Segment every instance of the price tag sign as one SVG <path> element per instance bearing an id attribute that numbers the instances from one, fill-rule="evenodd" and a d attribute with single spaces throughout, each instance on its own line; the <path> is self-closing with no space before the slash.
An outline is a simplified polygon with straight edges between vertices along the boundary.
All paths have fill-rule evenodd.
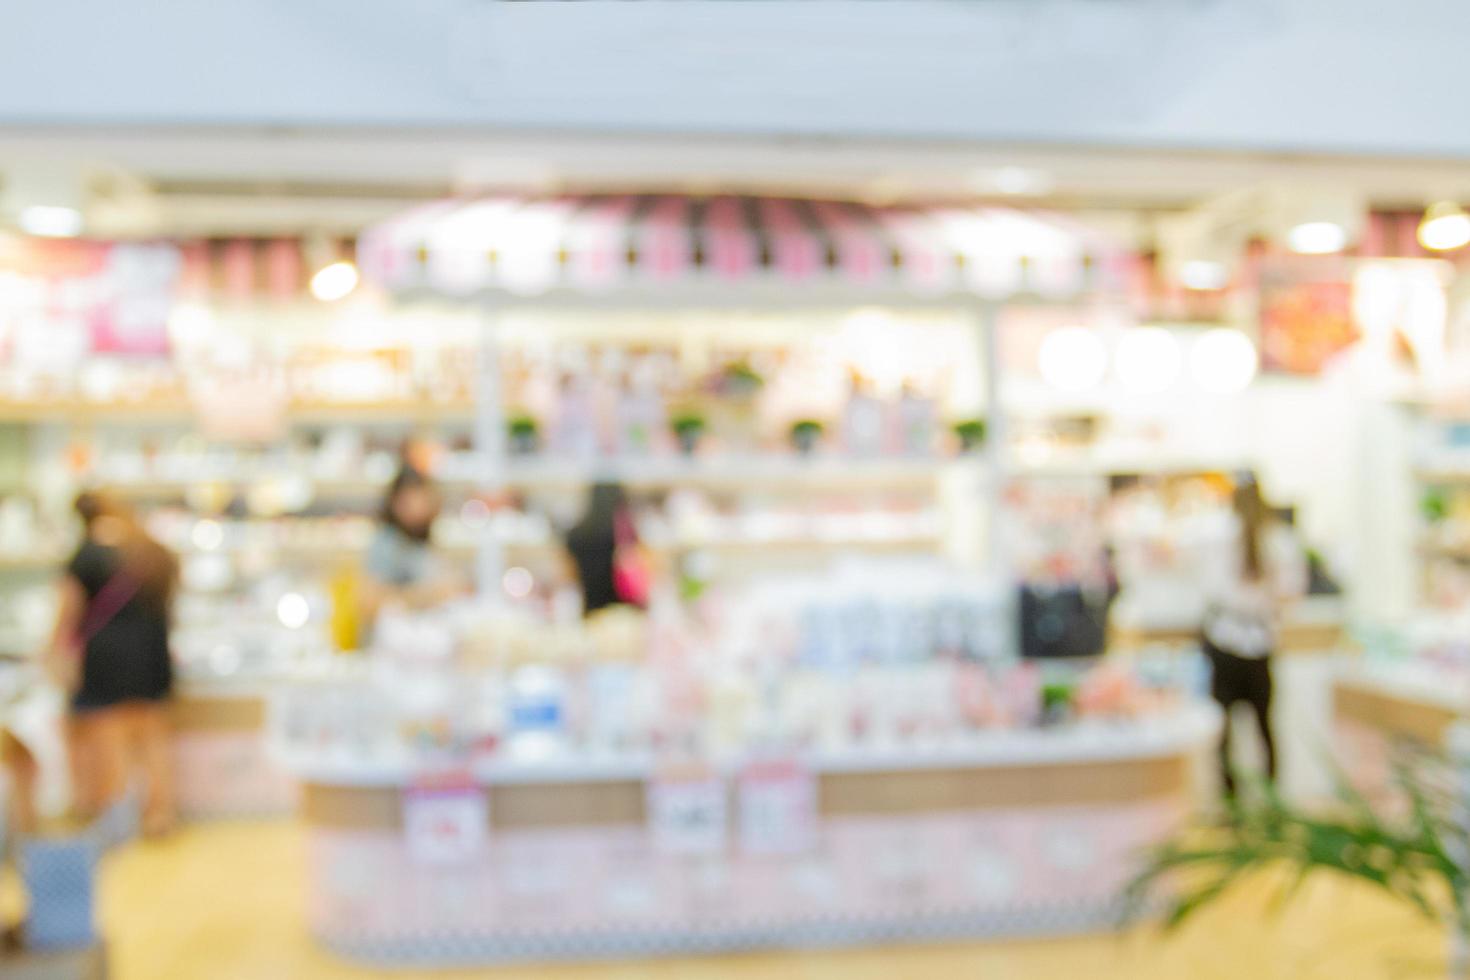
<path id="1" fill-rule="evenodd" d="M 741 772 L 738 785 L 740 842 L 743 852 L 754 855 L 794 855 L 810 850 L 815 841 L 817 822 L 817 790 L 815 778 L 809 769 L 796 760 L 786 759 L 751 763 Z"/>
<path id="2" fill-rule="evenodd" d="M 458 864 L 475 859 L 484 853 L 488 836 L 488 802 L 485 790 L 470 783 L 441 782 L 412 787 L 404 792 L 403 815 L 406 845 L 411 858 L 420 863 L 441 865 Z"/>
<path id="3" fill-rule="evenodd" d="M 726 848 L 728 822 L 725 785 L 716 773 L 704 767 L 686 767 L 663 771 L 650 782 L 647 791 L 647 807 L 650 835 L 655 849 L 665 854 L 689 856 L 719 854 Z"/>

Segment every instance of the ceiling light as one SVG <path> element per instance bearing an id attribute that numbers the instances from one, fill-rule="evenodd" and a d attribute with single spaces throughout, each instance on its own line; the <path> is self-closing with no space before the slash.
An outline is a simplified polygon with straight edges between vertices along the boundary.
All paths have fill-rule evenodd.
<path id="1" fill-rule="evenodd" d="M 1169 331 L 1160 327 L 1142 327 L 1126 331 L 1117 346 L 1115 368 L 1119 382 L 1126 390 L 1138 394 L 1158 394 L 1173 388 L 1181 373 L 1183 358 L 1177 338 Z"/>
<path id="2" fill-rule="evenodd" d="M 1054 187 L 1055 182 L 1051 175 L 1045 172 L 1021 167 L 1007 166 L 998 169 L 991 174 L 988 182 L 990 187 L 1002 194 L 1016 196 L 1036 196 L 1050 192 Z"/>
<path id="3" fill-rule="evenodd" d="M 1190 371 L 1192 379 L 1202 389 L 1215 394 L 1229 394 L 1241 391 L 1249 386 L 1257 374 L 1259 363 L 1257 351 L 1250 339 L 1238 330 L 1227 328 L 1216 328 L 1205 331 L 1194 342 L 1190 351 Z"/>
<path id="4" fill-rule="evenodd" d="M 19 214 L 19 225 L 26 233 L 40 237 L 61 238 L 77 237 L 83 228 L 83 218 L 80 211 L 71 207 L 48 205 L 32 205 L 22 208 Z"/>
<path id="5" fill-rule="evenodd" d="M 1470 243 L 1470 217 L 1459 205 L 1452 202 L 1441 202 L 1429 206 L 1418 228 L 1417 235 L 1419 243 L 1426 249 L 1434 251 L 1446 251 L 1460 248 Z"/>
<path id="6" fill-rule="evenodd" d="M 1056 389 L 1068 392 L 1083 392 L 1097 387 L 1105 377 L 1107 365 L 1107 351 L 1102 341 L 1094 331 L 1080 326 L 1070 326 L 1052 330 L 1042 341 L 1038 354 L 1038 369 L 1044 381 Z"/>
<path id="7" fill-rule="evenodd" d="M 1179 281 L 1188 289 L 1202 291 L 1225 289 L 1229 282 L 1229 270 L 1223 262 L 1208 260 L 1191 260 L 1183 263 L 1179 270 Z"/>
<path id="8" fill-rule="evenodd" d="M 355 289 L 359 281 L 359 274 L 355 264 L 346 260 L 339 260 L 326 265 L 314 274 L 310 283 L 311 292 L 319 301 L 332 302 L 344 298 Z"/>
<path id="9" fill-rule="evenodd" d="M 1342 225 L 1329 221 L 1310 221 L 1293 226 L 1288 233 L 1288 246 L 1293 252 L 1312 255 L 1329 254 L 1340 252 L 1346 247 L 1348 240 L 1347 231 Z"/>

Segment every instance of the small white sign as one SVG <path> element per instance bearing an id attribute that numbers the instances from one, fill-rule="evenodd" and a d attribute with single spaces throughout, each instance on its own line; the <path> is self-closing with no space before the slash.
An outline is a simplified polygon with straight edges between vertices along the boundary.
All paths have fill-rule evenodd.
<path id="1" fill-rule="evenodd" d="M 668 772 L 656 777 L 648 786 L 647 805 L 650 833 L 655 848 L 665 854 L 688 855 L 708 855 L 722 852 L 726 846 L 728 824 L 725 785 L 717 775 L 706 769 L 692 768 Z"/>
<path id="2" fill-rule="evenodd" d="M 484 853 L 488 836 L 488 802 L 484 789 L 472 786 L 413 788 L 404 791 L 403 810 L 405 839 L 410 856 L 416 861 L 427 864 L 458 864 L 477 858 Z"/>
<path id="3" fill-rule="evenodd" d="M 811 770 L 794 760 L 770 760 L 751 764 L 744 769 L 739 778 L 739 831 L 742 851 L 749 854 L 788 855 L 803 853 L 811 848 L 815 839 L 817 822 L 817 788 Z"/>

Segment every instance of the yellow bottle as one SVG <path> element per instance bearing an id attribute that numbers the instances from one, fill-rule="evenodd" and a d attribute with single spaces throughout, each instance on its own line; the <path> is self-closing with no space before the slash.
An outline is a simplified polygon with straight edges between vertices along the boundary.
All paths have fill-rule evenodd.
<path id="1" fill-rule="evenodd" d="M 332 641 L 336 650 L 340 652 L 353 652 L 358 650 L 361 637 L 361 608 L 359 572 L 354 566 L 343 566 L 330 579 L 331 612 L 330 629 Z"/>

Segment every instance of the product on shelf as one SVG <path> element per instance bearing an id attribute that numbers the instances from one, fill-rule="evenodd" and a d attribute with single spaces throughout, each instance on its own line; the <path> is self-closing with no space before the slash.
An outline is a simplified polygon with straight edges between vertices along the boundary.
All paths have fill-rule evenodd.
<path id="1" fill-rule="evenodd" d="M 1092 724 L 1162 710 L 1177 694 L 1178 682 L 1119 667 L 1040 666 L 1016 661 L 1009 649 L 1009 625 L 1001 591 L 982 582 L 968 584 L 940 562 L 853 562 L 825 576 L 791 576 L 719 590 L 697 617 L 657 602 L 651 615 L 616 609 L 584 622 L 552 623 L 528 611 L 470 602 L 429 613 L 396 615 L 381 623 L 367 660 L 329 676 L 314 676 L 278 692 L 278 744 L 297 756 L 374 753 L 362 763 L 413 767 L 448 758 L 528 764 L 675 754 L 717 760 L 759 752 L 887 752 L 963 745 L 984 731 L 1073 723 Z"/>

